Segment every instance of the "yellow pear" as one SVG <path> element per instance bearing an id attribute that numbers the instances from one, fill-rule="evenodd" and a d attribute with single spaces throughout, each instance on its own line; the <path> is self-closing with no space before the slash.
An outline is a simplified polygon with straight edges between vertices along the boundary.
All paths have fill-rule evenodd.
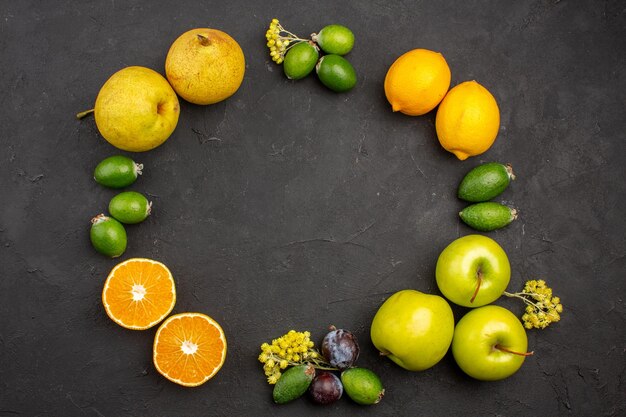
<path id="1" fill-rule="evenodd" d="M 138 66 L 131 66 L 118 71 L 107 80 L 100 90 L 93 110 L 97 127 L 102 136 L 114 146 L 125 151 L 140 152 L 150 150 L 160 145 L 168 139 L 177 125 L 180 109 L 177 95 L 164 77 L 152 69 Z M 91 112 L 78 113 L 79 118 Z"/>
<path id="2" fill-rule="evenodd" d="M 166 58 L 165 67 L 166 76 L 173 88 L 182 98 L 191 103 L 204 105 L 216 103 L 226 99 L 235 93 L 242 83 L 245 71 L 245 60 L 243 52 L 238 43 L 229 35 L 219 30 L 204 28 L 197 28 L 186 32 L 176 39 L 170 48 Z"/>

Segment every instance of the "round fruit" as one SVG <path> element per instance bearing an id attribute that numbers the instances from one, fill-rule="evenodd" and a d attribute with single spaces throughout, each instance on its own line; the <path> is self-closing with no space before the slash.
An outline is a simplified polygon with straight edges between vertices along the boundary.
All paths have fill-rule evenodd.
<path id="1" fill-rule="evenodd" d="M 145 330 L 161 322 L 173 309 L 176 299 L 175 284 L 171 273 L 165 265 L 153 260 L 142 258 L 133 258 L 116 265 L 109 274 L 105 282 L 102 294 L 102 302 L 108 316 L 119 325 L 126 328 L 136 330 Z"/>
<path id="2" fill-rule="evenodd" d="M 126 232 L 122 224 L 113 218 L 105 216 L 104 214 L 100 214 L 91 220 L 92 225 L 90 231 L 90 237 L 93 247 L 99 252 L 107 256 L 115 258 L 123 254 L 127 246 L 127 237 Z"/>
<path id="3" fill-rule="evenodd" d="M 510 164 L 505 165 L 495 162 L 480 165 L 474 168 L 465 175 L 459 186 L 457 194 L 459 198 L 469 202 L 482 202 L 490 200 L 503 192 L 508 186 L 511 180 L 516 178 Z"/>
<path id="4" fill-rule="evenodd" d="M 471 205 L 462 210 L 459 215 L 463 222 L 474 229 L 485 232 L 493 231 L 505 227 L 517 218 L 517 210 L 495 202 L 483 202 Z"/>
<path id="5" fill-rule="evenodd" d="M 442 294 L 449 300 L 458 305 L 466 307 L 479 307 L 491 303 L 499 298 L 508 286 L 510 280 L 511 270 L 508 258 L 502 247 L 494 240 L 488 237 L 474 234 L 461 237 L 450 243 L 441 253 L 437 261 L 435 273 L 438 287 Z"/>
<path id="6" fill-rule="evenodd" d="M 333 328 L 324 338 L 322 344 L 322 354 L 331 365 L 341 370 L 351 367 L 357 361 L 359 354 L 359 346 L 356 338 L 353 333 L 347 330 Z"/>
<path id="7" fill-rule="evenodd" d="M 287 78 L 297 80 L 305 77 L 315 68 L 319 55 L 317 48 L 312 43 L 306 42 L 300 42 L 289 49 L 284 59 L 283 69 Z"/>
<path id="8" fill-rule="evenodd" d="M 94 111 L 95 120 L 98 130 L 105 139 L 114 146 L 125 151 L 140 152 L 150 150 L 160 145 L 167 140 L 174 130 L 177 124 L 180 110 L 178 99 L 175 92 L 165 78 L 158 73 L 146 67 L 133 66 L 122 69 L 111 76 L 101 88 L 95 102 Z"/>
<path id="9" fill-rule="evenodd" d="M 166 58 L 165 69 L 167 78 L 176 92 L 186 101 L 196 104 L 204 105 L 216 103 L 226 99 L 235 93 L 242 83 L 245 71 L 245 60 L 243 52 L 239 44 L 229 35 L 216 29 L 198 28 L 186 32 L 176 39 L 170 48 Z"/>
<path id="10" fill-rule="evenodd" d="M 317 62 L 316 70 L 318 77 L 323 84 L 330 89 L 336 92 L 345 92 L 351 90 L 355 85 L 357 81 L 356 73 L 349 61 L 338 55 L 325 55 Z"/>
<path id="11" fill-rule="evenodd" d="M 340 379 L 335 375 L 330 372 L 322 371 L 324 372 L 318 372 L 309 387 L 309 392 L 314 402 L 324 405 L 330 404 L 340 399 L 343 393 L 343 386 Z"/>
<path id="12" fill-rule="evenodd" d="M 226 361 L 227 345 L 224 332 L 220 325 L 209 316 L 199 313 L 182 313 L 171 316 L 164 321 L 156 332 L 153 348 L 153 362 L 158 372 L 171 381 L 181 385 L 191 387 L 201 385 L 216 375 Z"/>
<path id="13" fill-rule="evenodd" d="M 383 398 L 385 391 L 379 377 L 371 370 L 364 368 L 352 368 L 342 372 L 341 378 L 346 394 L 355 402 L 362 405 L 370 405 L 377 404 Z"/>
<path id="14" fill-rule="evenodd" d="M 140 193 L 132 191 L 126 191 L 118 194 L 112 198 L 109 204 L 109 211 L 112 216 L 119 221 L 126 224 L 134 224 L 139 223 L 146 219 L 151 212 L 151 208 L 152 204 Z"/>
<path id="15" fill-rule="evenodd" d="M 354 34 L 350 29 L 344 26 L 335 24 L 326 26 L 317 34 L 312 34 L 312 40 L 317 43 L 324 52 L 328 54 L 344 55 L 350 52 L 354 45 Z"/>
<path id="16" fill-rule="evenodd" d="M 505 308 L 493 305 L 489 305 L 472 310 L 460 319 L 456 326 L 452 346 L 452 352 L 455 360 L 459 366 L 465 373 L 474 378 L 487 381 L 500 380 L 510 376 L 519 370 L 526 357 L 533 354 L 527 351 L 528 343 L 525 329 L 517 317 Z"/>
<path id="17" fill-rule="evenodd" d="M 109 157 L 101 161 L 96 167 L 94 171 L 94 178 L 96 182 L 104 186 L 112 188 L 122 188 L 130 185 L 135 182 L 138 176 L 142 174 L 143 165 L 136 163 L 131 159 L 121 155 Z"/>
<path id="18" fill-rule="evenodd" d="M 385 78 L 384 84 L 385 94 L 394 112 L 399 111 L 404 114 L 412 116 L 422 115 L 431 111 L 441 102 L 449 88 L 451 77 L 449 66 L 441 53 L 423 49 L 414 49 L 400 56 L 390 67 Z"/>
<path id="19" fill-rule="evenodd" d="M 460 84 L 451 89 L 441 103 L 436 116 L 436 130 L 439 141 L 444 149 L 452 153 L 460 160 L 464 160 L 471 156 L 482 154 L 490 148 L 494 142 L 498 133 L 500 125 L 500 115 L 498 106 L 495 99 L 488 90 L 475 81 L 469 81 Z"/>

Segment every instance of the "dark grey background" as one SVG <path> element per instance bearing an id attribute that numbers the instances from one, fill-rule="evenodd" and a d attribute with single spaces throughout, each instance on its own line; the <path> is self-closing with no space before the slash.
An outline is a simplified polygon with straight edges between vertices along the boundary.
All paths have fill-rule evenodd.
<path id="1" fill-rule="evenodd" d="M 617 416 L 626 413 L 624 303 L 625 237 L 625 5 L 619 0 L 483 2 L 475 1 L 248 2 L 240 1 L 101 1 L 49 2 L 4 0 L 0 5 L 0 46 L 2 106 L 0 112 L 0 416 L 249 416 L 272 415 L 522 416 L 535 415 Z M 230 343 L 226 364 L 214 379 L 195 389 L 182 388 L 162 378 L 152 367 L 151 352 L 154 329 L 138 332 L 117 327 L 103 312 L 100 295 L 105 276 L 117 262 L 95 253 L 88 240 L 89 218 L 105 210 L 114 193 L 92 181 L 93 167 L 103 158 L 119 152 L 100 137 L 92 117 L 78 122 L 73 114 L 91 107 L 101 85 L 112 73 L 128 65 L 144 65 L 162 73 L 168 47 L 179 34 L 194 27 L 215 27 L 230 33 L 243 46 L 247 64 L 245 79 L 237 94 L 225 102 L 204 107 L 182 103 L 178 128 L 164 146 L 132 157 L 145 164 L 145 174 L 130 188 L 147 194 L 154 203 L 154 214 L 143 224 L 128 227 L 129 248 L 122 258 L 150 257 L 167 263 L 175 277 L 179 297 L 174 312 L 200 311 L 222 323 Z M 458 221 L 456 213 L 465 205 L 455 197 L 456 186 L 467 170 L 485 161 L 512 162 L 519 177 L 499 199 L 520 209 L 520 219 L 508 228 L 491 234 L 509 254 L 513 272 L 510 290 L 520 289 L 526 279 L 545 278 L 564 302 L 563 321 L 545 330 L 528 332 L 530 348 L 536 352 L 512 378 L 486 384 L 466 378 L 449 355 L 431 370 L 412 374 L 379 357 L 369 339 L 369 324 L 379 305 L 390 294 L 405 287 L 437 293 L 433 272 L 438 254 L 453 239 L 473 232 Z M 501 110 L 501 129 L 496 143 L 486 154 L 461 162 L 441 148 L 436 139 L 433 113 L 417 118 L 392 113 L 381 88 L 388 67 L 398 55 L 417 47 L 442 51 L 452 70 L 452 85 L 475 78 L 495 95 Z M 360 407 L 345 399 L 327 408 L 317 407 L 304 398 L 286 406 L 274 406 L 257 357 L 259 345 L 291 329 L 310 330 L 319 343 L 329 323 L 355 331 L 363 348 L 359 364 L 380 373 L 388 393 L 377 407 Z M 263 34 L 272 17 L 278 17 L 288 29 L 305 36 L 331 23 L 344 23 L 356 33 L 356 46 L 348 57 L 359 74 L 356 89 L 341 96 L 323 88 L 314 75 L 300 82 L 288 81 L 268 57 Z M 508 299 L 497 302 L 519 314 L 523 306 Z M 456 319 L 466 311 L 457 307 Z"/>

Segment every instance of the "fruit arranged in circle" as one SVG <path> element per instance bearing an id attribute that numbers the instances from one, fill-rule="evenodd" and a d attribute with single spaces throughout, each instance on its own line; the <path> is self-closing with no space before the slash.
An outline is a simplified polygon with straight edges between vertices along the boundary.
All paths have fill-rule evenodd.
<path id="1" fill-rule="evenodd" d="M 116 155 L 107 158 L 101 161 L 96 167 L 94 171 L 94 179 L 101 185 L 111 188 L 122 188 L 130 185 L 134 183 L 138 176 L 142 174 L 143 164 L 136 163 L 130 158 L 120 155 Z"/>
<path id="2" fill-rule="evenodd" d="M 147 200 L 145 196 L 140 193 L 132 191 L 127 191 L 118 194 L 111 199 L 109 205 L 109 211 L 112 216 L 119 221 L 126 224 L 134 224 L 142 222 L 150 215 L 152 204 Z"/>
<path id="3" fill-rule="evenodd" d="M 469 206 L 462 210 L 459 215 L 463 222 L 474 229 L 485 232 L 496 230 L 505 227 L 517 218 L 517 210 L 495 202 L 481 202 Z"/>
<path id="4" fill-rule="evenodd" d="M 125 252 L 127 245 L 127 237 L 126 232 L 122 224 L 114 218 L 108 217 L 103 214 L 100 214 L 91 220 L 90 239 L 94 248 L 100 253 L 114 258 L 120 256 Z"/>
<path id="5" fill-rule="evenodd" d="M 362 405 L 371 405 L 379 403 L 384 396 L 385 390 L 380 379 L 377 374 L 370 370 L 365 368 L 351 368 L 342 372 L 341 378 L 346 394 L 355 402 Z"/>
<path id="6" fill-rule="evenodd" d="M 527 356 L 532 355 L 532 352 L 527 352 L 527 337 L 525 329 L 517 317 L 506 309 L 493 305 L 489 305 L 472 310 L 459 320 L 456 326 L 452 346 L 452 352 L 456 362 L 463 371 L 470 376 L 479 380 L 492 381 L 506 378 L 518 371 Z"/>
<path id="7" fill-rule="evenodd" d="M 322 344 L 322 354 L 326 360 L 330 363 L 330 365 L 341 370 L 351 367 L 357 361 L 359 354 L 359 346 L 356 338 L 352 332 L 342 329 L 336 329 L 332 326 L 332 330 L 324 337 Z"/>
<path id="8" fill-rule="evenodd" d="M 313 401 L 319 404 L 325 405 L 333 403 L 341 398 L 343 391 L 343 386 L 341 380 L 337 376 L 330 372 L 326 371 L 320 371 L 322 372 L 317 372 L 309 387 L 309 393 Z"/>
<path id="9" fill-rule="evenodd" d="M 464 160 L 471 156 L 482 154 L 490 148 L 494 142 L 498 133 L 500 125 L 500 115 L 498 106 L 494 97 L 488 90 L 475 81 L 468 81 L 457 85 L 449 91 L 439 106 L 436 117 L 436 130 L 439 141 L 442 147 L 456 156 L 459 160 Z"/>
<path id="10" fill-rule="evenodd" d="M 176 127 L 179 116 L 179 103 L 175 92 L 165 78 L 151 69 L 137 66 L 133 66 L 122 69 L 111 76 L 101 88 L 95 102 L 94 111 L 96 125 L 102 136 L 115 147 L 127 151 L 138 152 L 147 151 L 157 147 L 168 139 Z"/>
<path id="11" fill-rule="evenodd" d="M 273 393 L 274 402 L 278 404 L 283 404 L 295 400 L 304 394 L 309 387 L 316 373 L 315 368 L 310 364 L 304 364 L 300 365 L 294 366 L 285 371 L 274 386 Z"/>
<path id="12" fill-rule="evenodd" d="M 422 115 L 431 111 L 439 104 L 446 94 L 450 85 L 451 73 L 448 64 L 441 53 L 423 49 L 414 49 L 403 54 L 391 65 L 385 77 L 384 88 L 387 99 L 391 105 L 394 112 L 399 111 L 404 114 L 412 116 Z"/>
<path id="13" fill-rule="evenodd" d="M 318 60 L 319 56 L 318 50 L 313 43 L 307 42 L 299 42 L 288 50 L 285 56 L 283 66 L 284 72 L 287 78 L 296 80 L 304 78 L 313 71 Z"/>
<path id="14" fill-rule="evenodd" d="M 342 25 L 332 24 L 325 27 L 316 34 L 312 34 L 312 40 L 317 43 L 322 50 L 327 54 L 345 55 L 351 51 L 354 45 L 355 38 L 353 32 L 348 28 Z"/>
<path id="15" fill-rule="evenodd" d="M 165 265 L 157 261 L 141 258 L 131 258 L 115 266 L 109 274 L 105 282 L 102 294 L 102 300 L 104 308 L 108 316 L 119 325 L 128 329 L 139 330 L 147 329 L 161 322 L 172 310 L 176 301 L 176 294 L 174 281 L 171 273 Z"/>
<path id="16" fill-rule="evenodd" d="M 500 297 L 508 285 L 511 273 L 508 257 L 500 245 L 492 239 L 481 235 L 468 235 L 455 240 L 444 249 L 438 258 L 435 271 L 438 288 L 446 298 L 456 304 L 466 307 L 479 307 L 491 303 Z"/>
<path id="17" fill-rule="evenodd" d="M 155 336 L 153 348 L 153 361 L 157 371 L 171 381 L 184 386 L 198 386 L 212 378 L 221 368 L 225 361 L 227 348 L 225 335 L 220 325 L 209 316 L 199 313 L 180 313 L 167 318 L 158 329 Z"/>
<path id="18" fill-rule="evenodd" d="M 323 84 L 330 89 L 336 92 L 346 92 L 350 90 L 356 85 L 357 79 L 356 73 L 352 65 L 344 58 L 338 55 L 331 54 L 323 56 L 318 62 L 316 66 L 316 70 L 318 77 Z"/>
<path id="19" fill-rule="evenodd" d="M 197 28 L 188 31 L 179 36 L 172 44 L 167 55 L 165 65 L 166 76 L 174 89 L 182 98 L 191 103 L 203 105 L 216 103 L 226 99 L 234 94 L 239 88 L 243 80 L 245 69 L 245 57 L 239 44 L 228 34 L 220 30 L 205 28 Z"/>
<path id="20" fill-rule="evenodd" d="M 410 371 L 420 371 L 432 367 L 444 357 L 451 343 L 454 329 L 454 319 L 452 310 L 446 300 L 439 296 L 423 293 L 413 290 L 401 290 L 392 295 L 381 305 L 374 318 L 371 325 L 371 339 L 375 347 L 384 355 L 400 366 Z"/>
<path id="21" fill-rule="evenodd" d="M 460 183 L 457 194 L 460 199 L 470 202 L 484 202 L 492 199 L 501 194 L 508 186 L 511 180 L 516 179 L 510 164 L 505 165 L 494 162 L 490 162 L 477 166 L 467 173 Z"/>

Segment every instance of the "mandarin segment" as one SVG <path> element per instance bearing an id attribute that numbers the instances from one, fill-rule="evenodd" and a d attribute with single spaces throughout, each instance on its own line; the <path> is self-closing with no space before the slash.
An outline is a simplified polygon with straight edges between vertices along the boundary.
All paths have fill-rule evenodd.
<path id="1" fill-rule="evenodd" d="M 138 330 L 147 329 L 161 322 L 173 309 L 176 299 L 175 287 L 172 275 L 168 268 L 159 262 L 148 259 L 133 258 L 119 264 L 111 271 L 105 283 L 102 296 L 103 304 L 106 312 L 113 321 L 126 328 Z"/>
<path id="2" fill-rule="evenodd" d="M 214 376 L 222 366 L 225 360 L 227 347 L 224 332 L 217 322 L 204 314 L 196 313 L 182 313 L 169 317 L 159 328 L 155 336 L 153 351 L 153 359 L 156 369 L 169 380 L 184 386 L 199 386 Z"/>

